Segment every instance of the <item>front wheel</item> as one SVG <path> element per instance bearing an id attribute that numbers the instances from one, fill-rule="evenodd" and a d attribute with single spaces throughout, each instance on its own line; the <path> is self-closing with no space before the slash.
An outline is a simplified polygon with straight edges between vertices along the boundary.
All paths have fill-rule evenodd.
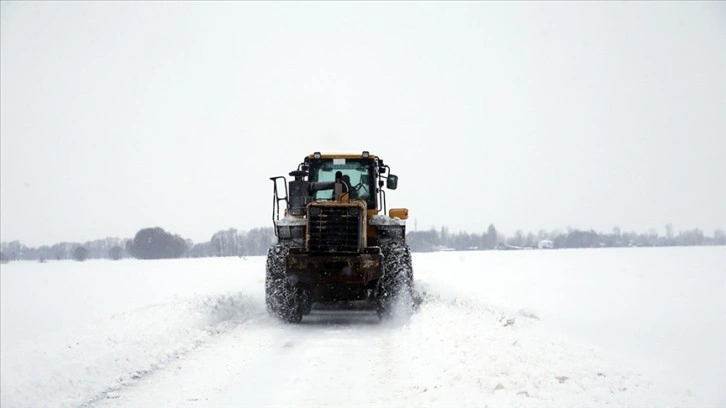
<path id="1" fill-rule="evenodd" d="M 413 271 L 410 250 L 406 244 L 400 241 L 389 241 L 381 245 L 381 250 L 384 257 L 384 275 L 379 281 L 377 289 L 377 311 L 379 318 L 383 319 L 398 316 L 405 317 L 411 315 L 414 305 L 413 298 Z"/>
<path id="2" fill-rule="evenodd" d="M 301 321 L 303 313 L 303 306 L 302 297 L 300 291 L 287 277 L 285 273 L 285 261 L 289 251 L 289 245 L 285 244 L 277 244 L 271 246 L 268 250 L 266 268 L 265 292 L 266 304 L 269 313 L 288 322 L 295 323 Z"/>

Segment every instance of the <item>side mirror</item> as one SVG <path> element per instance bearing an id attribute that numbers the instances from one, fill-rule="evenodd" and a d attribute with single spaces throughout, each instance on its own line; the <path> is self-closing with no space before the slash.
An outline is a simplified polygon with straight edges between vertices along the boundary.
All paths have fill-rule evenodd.
<path id="1" fill-rule="evenodd" d="M 387 178 L 386 187 L 391 190 L 395 190 L 397 188 L 397 184 L 398 178 L 396 175 L 389 174 Z"/>

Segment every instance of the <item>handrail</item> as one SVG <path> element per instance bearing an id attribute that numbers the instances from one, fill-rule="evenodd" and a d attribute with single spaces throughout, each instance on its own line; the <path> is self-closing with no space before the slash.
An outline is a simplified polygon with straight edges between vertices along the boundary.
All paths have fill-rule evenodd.
<path id="1" fill-rule="evenodd" d="M 285 209 L 289 206 L 288 195 L 288 184 L 286 178 L 283 176 L 277 176 L 275 177 L 270 177 L 270 180 L 273 181 L 273 202 L 272 217 L 273 225 L 276 220 L 279 220 L 280 201 L 285 201 L 286 203 Z M 278 186 L 278 179 L 284 179 L 285 197 L 279 197 Z M 275 233 L 277 237 L 277 230 L 275 227 Z"/>

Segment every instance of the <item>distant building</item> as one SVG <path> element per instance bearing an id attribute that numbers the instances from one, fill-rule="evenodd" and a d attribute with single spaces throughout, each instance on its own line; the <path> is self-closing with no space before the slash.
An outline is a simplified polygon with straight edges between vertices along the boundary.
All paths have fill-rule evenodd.
<path id="1" fill-rule="evenodd" d="M 434 247 L 434 251 L 455 251 L 455 248 L 448 247 L 441 245 L 437 245 L 435 246 Z"/>
<path id="2" fill-rule="evenodd" d="M 553 241 L 549 240 L 541 240 L 540 242 L 539 240 L 538 247 L 540 249 L 552 249 L 553 247 Z"/>

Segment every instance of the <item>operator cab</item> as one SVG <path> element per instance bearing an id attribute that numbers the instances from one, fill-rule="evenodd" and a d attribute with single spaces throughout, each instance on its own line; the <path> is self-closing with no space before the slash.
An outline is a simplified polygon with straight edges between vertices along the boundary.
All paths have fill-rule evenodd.
<path id="1" fill-rule="evenodd" d="M 279 219 L 280 200 L 286 202 L 286 215 L 300 217 L 306 215 L 306 207 L 314 201 L 338 201 L 349 202 L 353 200 L 360 200 L 366 203 L 366 208 L 374 214 L 386 208 L 385 192 L 382 188 L 386 179 L 385 186 L 390 190 L 397 189 L 397 177 L 390 173 L 390 168 L 379 158 L 365 151 L 359 155 L 348 154 L 342 155 L 323 155 L 317 152 L 304 158 L 303 162 L 299 164 L 297 169 L 289 173 L 294 179 L 289 182 L 289 189 L 285 186 L 285 198 L 278 195 L 277 180 L 287 180 L 281 176 L 271 178 L 275 184 L 273 214 L 273 220 Z M 336 187 L 336 175 L 340 173 L 340 180 Z M 336 200 L 336 188 L 339 194 Z M 342 183 L 347 187 L 342 189 Z"/>
<path id="2" fill-rule="evenodd" d="M 309 160 L 308 181 L 322 188 L 314 190 L 313 200 L 317 201 L 333 199 L 333 191 L 336 173 L 340 170 L 343 179 L 349 188 L 349 199 L 360 199 L 366 201 L 368 208 L 376 208 L 375 179 L 374 164 L 372 159 L 350 159 L 336 158 L 324 159 L 320 159 Z"/>

